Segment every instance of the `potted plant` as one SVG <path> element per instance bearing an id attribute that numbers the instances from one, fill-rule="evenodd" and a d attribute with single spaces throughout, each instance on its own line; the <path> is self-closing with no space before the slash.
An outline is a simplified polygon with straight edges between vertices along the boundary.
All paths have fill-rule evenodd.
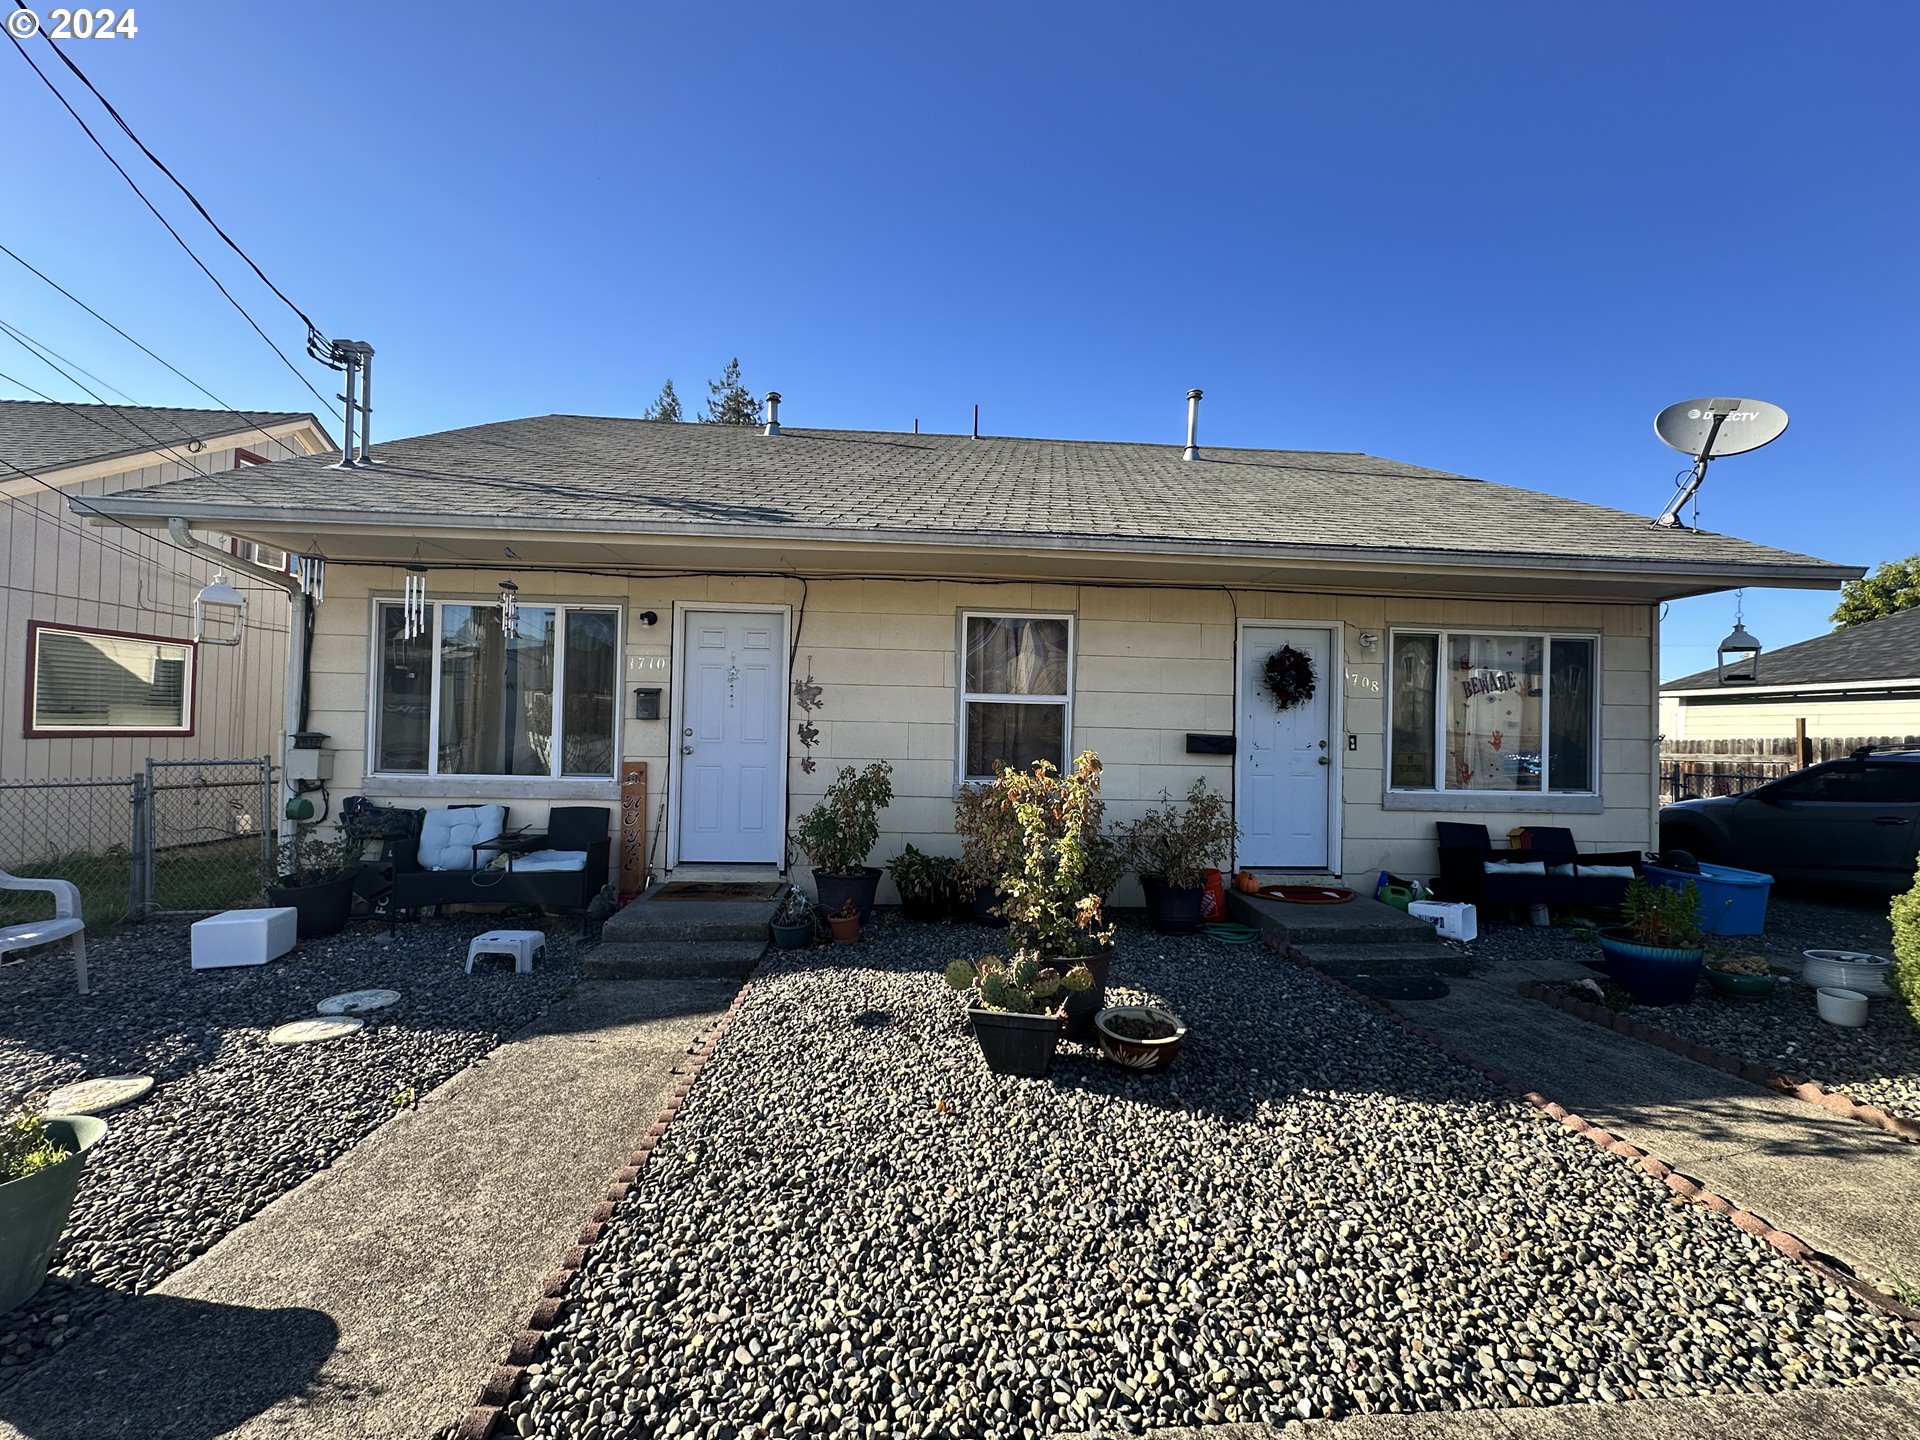
<path id="1" fill-rule="evenodd" d="M 796 887 L 790 887 L 776 912 L 771 924 L 774 944 L 782 950 L 805 948 L 813 941 L 815 910 L 812 900 Z"/>
<path id="2" fill-rule="evenodd" d="M 848 945 L 858 942 L 861 930 L 861 920 L 856 901 L 849 897 L 841 907 L 830 915 L 828 921 L 834 943 L 838 945 Z"/>
<path id="3" fill-rule="evenodd" d="M 1764 957 L 1759 955 L 1733 955 L 1722 953 L 1707 958 L 1705 973 L 1710 984 L 1717 993 L 1727 998 L 1762 998 L 1774 990 L 1777 979 Z"/>
<path id="4" fill-rule="evenodd" d="M 1636 878 L 1627 885 L 1621 908 L 1623 924 L 1597 936 L 1611 976 L 1642 1005 L 1666 1005 L 1690 1002 L 1703 967 L 1704 949 L 1698 888 L 1690 881 L 1677 891 Z"/>
<path id="5" fill-rule="evenodd" d="M 1101 1011 L 1094 1019 L 1101 1046 L 1110 1059 L 1124 1066 L 1145 1072 L 1165 1070 L 1174 1062 L 1187 1029 L 1185 1023 L 1174 1013 L 1157 1006 L 1116 1006 Z"/>
<path id="6" fill-rule="evenodd" d="M 852 899 L 861 921 L 871 916 L 881 871 L 864 863 L 879 838 L 879 815 L 893 800 L 890 763 L 878 761 L 857 772 L 852 766 L 844 767 L 817 804 L 798 820 L 794 840 L 812 868 L 818 903 L 830 916 L 840 911 Z"/>
<path id="7" fill-rule="evenodd" d="M 1007 922 L 1011 950 L 1036 955 L 1044 965 L 1062 971 L 1084 964 L 1090 976 L 1090 986 L 1069 993 L 1064 1003 L 1065 1032 L 1070 1039 L 1091 1040 L 1094 1016 L 1104 1002 L 1114 930 L 1101 911 L 1105 890 L 1112 882 L 1112 849 L 1102 838 L 1104 806 L 1099 797 L 1101 762 L 1091 750 L 1079 755 L 1064 775 L 1044 759 L 1025 771 L 1006 769 L 994 786 L 1005 794 L 1018 828 L 1017 864 L 1000 878 L 1000 912 Z"/>
<path id="8" fill-rule="evenodd" d="M 1168 792 L 1162 791 L 1163 806 L 1137 818 L 1124 830 L 1128 857 L 1141 878 L 1149 923 L 1162 933 L 1196 933 L 1201 927 L 1206 870 L 1229 862 L 1238 832 L 1226 797 L 1200 778 L 1189 789 L 1184 807 L 1174 804 Z"/>
<path id="9" fill-rule="evenodd" d="M 903 913 L 907 919 L 923 923 L 930 923 L 944 919 L 954 912 L 958 897 L 957 861 L 952 857 L 929 854 L 909 843 L 903 852 L 889 863 L 888 869 L 900 894 Z"/>
<path id="10" fill-rule="evenodd" d="M 994 926 L 1001 919 L 1002 879 L 1021 867 L 1021 838 L 1019 825 L 1004 787 L 996 781 L 962 785 L 955 807 L 955 831 L 961 842 L 961 855 L 955 870 L 968 916 L 975 924 Z"/>
<path id="11" fill-rule="evenodd" d="M 265 891 L 270 906 L 295 908 L 298 938 L 310 939 L 339 933 L 350 916 L 356 879 L 360 874 L 365 838 L 350 828 L 331 838 L 322 838 L 313 824 L 298 828 L 293 842 L 282 855 L 283 865 L 280 880 Z"/>
<path id="12" fill-rule="evenodd" d="M 1082 964 L 1062 972 L 1029 951 L 1011 957 L 997 956 L 955 960 L 947 967 L 946 981 L 954 990 L 970 993 L 968 1013 L 988 1067 L 993 1073 L 1038 1078 L 1048 1075 L 1064 1018 L 1057 997 L 1086 991 L 1092 984 L 1091 972 Z"/>
<path id="13" fill-rule="evenodd" d="M 87 1153 L 106 1134 L 106 1122 L 91 1116 L 38 1117 L 23 1109 L 0 1121 L 0 1316 L 26 1301 L 40 1288 L 73 1205 Z"/>

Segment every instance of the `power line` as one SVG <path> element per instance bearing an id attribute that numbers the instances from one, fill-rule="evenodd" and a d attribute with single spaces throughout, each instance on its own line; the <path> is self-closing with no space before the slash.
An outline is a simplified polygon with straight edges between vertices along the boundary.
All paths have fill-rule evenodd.
<path id="1" fill-rule="evenodd" d="M 129 404 L 138 406 L 138 402 L 128 395 L 78 364 L 68 359 L 4 320 L 0 320 L 0 329 L 31 350 L 42 354 L 43 359 L 49 357 L 48 364 L 53 365 L 56 361 L 87 377 L 103 388 L 111 391 Z"/>
<path id="2" fill-rule="evenodd" d="M 8 30 L 8 38 L 47 88 L 66 110 L 96 147 L 176 242 L 250 326 L 269 347 L 288 369 L 320 402 L 337 419 L 341 413 L 326 396 L 322 395 L 271 338 L 250 313 L 233 295 L 197 254 L 160 210 L 153 203 L 83 118 L 33 58 L 19 39 Z M 307 321 L 309 330 L 308 345 L 311 354 L 316 339 L 324 343 L 325 337 Z M 77 69 L 59 47 L 49 40 L 56 54 L 71 68 Z M 21 0 L 14 0 L 18 9 L 26 9 Z M 81 78 L 92 91 L 93 88 L 82 74 Z M 147 152 L 145 145 L 139 147 L 152 158 L 151 152 Z M 108 105 L 109 112 L 114 113 L 109 105 Z M 306 316 L 300 315 L 304 322 Z M 97 89 L 93 92 L 98 96 Z M 296 307 L 295 313 L 300 314 Z M 136 136 L 135 143 L 139 144 Z M 120 122 L 125 129 L 124 122 Z"/>
<path id="3" fill-rule="evenodd" d="M 256 428 L 265 428 L 260 416 L 239 410 L 157 353 L 79 297 L 1 242 L 0 253 L 8 257 L 157 363 L 220 407 Z"/>

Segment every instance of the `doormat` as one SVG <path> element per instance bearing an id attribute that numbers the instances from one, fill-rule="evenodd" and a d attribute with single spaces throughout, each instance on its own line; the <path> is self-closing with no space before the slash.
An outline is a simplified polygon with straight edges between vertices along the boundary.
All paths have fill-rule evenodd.
<path id="1" fill-rule="evenodd" d="M 1257 893 L 1263 897 L 1290 903 L 1305 904 L 1343 904 L 1355 899 L 1355 892 L 1345 887 L 1277 884 L 1261 887 Z"/>
<path id="2" fill-rule="evenodd" d="M 660 900 L 760 901 L 779 899 L 788 887 L 779 882 L 744 882 L 682 881 L 668 883 L 655 892 L 651 899 Z"/>
<path id="3" fill-rule="evenodd" d="M 1349 977 L 1346 983 L 1364 994 L 1383 999 L 1424 1000 L 1442 998 L 1449 993 L 1448 986 L 1435 976 L 1379 976 L 1362 974 Z"/>

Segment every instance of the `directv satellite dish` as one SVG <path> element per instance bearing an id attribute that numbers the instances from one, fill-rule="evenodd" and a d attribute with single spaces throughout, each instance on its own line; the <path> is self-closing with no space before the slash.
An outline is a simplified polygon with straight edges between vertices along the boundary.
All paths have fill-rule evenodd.
<path id="1" fill-rule="evenodd" d="M 1670 528 L 1680 526 L 1680 513 L 1697 492 L 1704 479 L 1708 464 L 1714 459 L 1755 450 L 1778 438 L 1788 427 L 1789 417 L 1781 407 L 1753 399 L 1717 397 L 1679 402 L 1662 410 L 1655 420 L 1655 432 L 1666 445 L 1694 458 L 1695 465 L 1655 523 Z"/>

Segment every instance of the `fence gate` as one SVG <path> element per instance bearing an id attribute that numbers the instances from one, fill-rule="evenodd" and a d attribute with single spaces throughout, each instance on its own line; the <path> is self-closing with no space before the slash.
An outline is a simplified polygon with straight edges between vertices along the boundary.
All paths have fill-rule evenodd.
<path id="1" fill-rule="evenodd" d="M 222 910 L 254 901 L 274 872 L 277 821 L 272 757 L 242 760 L 147 760 L 145 776 L 134 781 L 135 834 L 144 838 L 136 853 L 136 914 L 184 914 Z"/>

